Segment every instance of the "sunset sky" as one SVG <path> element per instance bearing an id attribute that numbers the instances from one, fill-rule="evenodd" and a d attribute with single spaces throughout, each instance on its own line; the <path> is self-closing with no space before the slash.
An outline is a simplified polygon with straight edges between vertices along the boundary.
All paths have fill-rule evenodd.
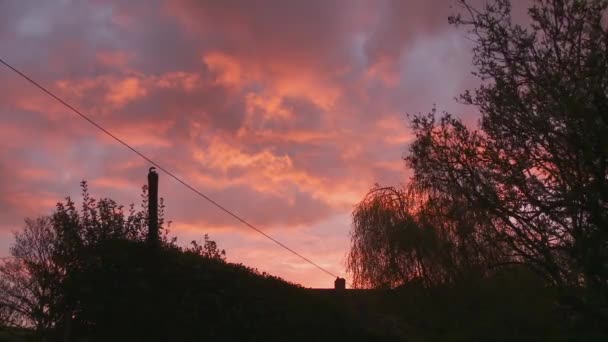
<path id="1" fill-rule="evenodd" d="M 36 80 L 117 135 L 206 194 L 282 242 L 335 273 L 344 276 L 352 209 L 374 183 L 392 186 L 406 181 L 409 173 L 402 158 L 412 140 L 405 115 L 428 111 L 434 106 L 475 122 L 474 110 L 455 103 L 454 97 L 477 83 L 471 74 L 471 45 L 463 28 L 450 27 L 446 18 L 455 11 L 452 0 L 372 0 L 256 1 L 240 0 L 27 1 L 0 0 L 0 57 Z M 0 68 L 0 256 L 8 255 L 13 232 L 23 226 L 23 218 L 51 213 L 56 202 L 69 195 L 79 202 L 79 181 L 88 180 L 94 197 L 110 197 L 123 204 L 138 203 L 141 187 L 145 182 L 149 164 L 4 67 Z M 310 287 L 333 287 L 333 279 L 234 220 L 161 172 L 160 195 L 165 198 L 167 219 L 173 220 L 172 231 L 183 245 L 208 233 L 226 252 L 229 259 Z"/>

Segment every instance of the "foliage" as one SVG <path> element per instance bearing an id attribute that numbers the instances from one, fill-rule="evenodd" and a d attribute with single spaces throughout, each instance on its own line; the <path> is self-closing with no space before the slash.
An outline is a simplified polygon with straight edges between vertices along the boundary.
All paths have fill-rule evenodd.
<path id="1" fill-rule="evenodd" d="M 305 341 L 347 337 L 354 338 L 366 332 L 360 327 L 350 325 L 347 316 L 339 312 L 336 306 L 312 295 L 305 289 L 280 279 L 241 265 L 226 263 L 221 260 L 209 258 L 177 248 L 155 249 L 141 242 L 119 241 L 108 241 L 88 253 L 99 256 L 102 262 L 84 271 L 81 290 L 78 294 L 83 309 L 79 314 L 80 318 L 73 327 L 73 335 L 95 341 L 113 340 L 117 335 L 126 340 L 153 340 L 157 341 L 178 340 L 244 340 L 248 341 L 285 340 Z"/>
<path id="2" fill-rule="evenodd" d="M 53 259 L 54 251 L 53 241 L 55 236 L 50 219 L 45 217 L 34 219 L 26 219 L 24 230 L 15 234 L 15 243 L 11 249 L 11 253 L 14 258 L 6 261 L 0 266 L 0 306 L 3 318 L 3 324 L 7 326 L 33 326 L 38 332 L 43 333 L 52 327 L 60 314 L 57 310 L 57 301 L 59 290 L 59 281 L 61 274 Z"/>
<path id="3" fill-rule="evenodd" d="M 208 234 L 204 234 L 204 240 L 202 245 L 193 240 L 190 247 L 185 249 L 186 252 L 192 253 L 199 256 L 210 259 L 225 260 L 225 256 L 226 254 L 225 250 L 220 250 L 217 245 L 217 243 L 209 238 Z"/>
<path id="4" fill-rule="evenodd" d="M 449 113 L 413 116 L 411 123 L 417 137 L 405 159 L 414 172 L 410 182 L 402 189 L 375 187 L 354 211 L 352 248 L 347 262 L 358 286 L 396 286 L 419 279 L 427 288 L 460 283 L 476 278 L 482 281 L 513 265 L 524 265 L 543 280 L 548 292 L 551 287 L 559 290 L 559 302 L 584 313 L 589 323 L 601 327 L 608 319 L 608 124 L 608 31 L 605 18 L 608 13 L 608 2 L 603 0 L 537 0 L 530 5 L 528 21 L 517 24 L 512 18 L 510 0 L 496 0 L 478 9 L 465 0 L 460 0 L 462 14 L 449 18 L 452 24 L 466 27 L 475 44 L 473 63 L 482 86 L 473 91 L 466 91 L 459 99 L 479 111 L 481 118 L 477 129 L 469 128 Z"/>
<path id="5" fill-rule="evenodd" d="M 479 130 L 471 131 L 451 116 L 445 115 L 437 124 L 431 116 L 415 118 L 414 128 L 419 138 L 412 148 L 410 161 L 420 185 L 465 196 L 470 203 L 486 212 L 495 230 L 510 246 L 516 254 L 558 286 L 584 286 L 608 293 L 608 90 L 608 31 L 603 20 L 608 5 L 607 1 L 537 1 L 529 10 L 531 22 L 528 28 L 514 24 L 511 19 L 509 2 L 502 0 L 480 12 L 465 4 L 469 18 L 453 17 L 452 23 L 469 26 L 477 44 L 473 54 L 478 76 L 488 81 L 473 93 L 467 91 L 462 97 L 463 102 L 474 106 L 482 113 Z"/>
<path id="6" fill-rule="evenodd" d="M 70 198 L 59 204 L 52 216 L 26 221 L 26 228 L 17 234 L 12 251 L 13 259 L 0 267 L 0 317 L 5 325 L 33 328 L 37 339 L 103 341 L 116 339 L 131 340 L 193 340 L 226 338 L 232 340 L 324 340 L 340 337 L 354 338 L 367 335 L 364 329 L 350 323 L 348 316 L 339 312 L 335 304 L 312 295 L 300 286 L 289 283 L 277 277 L 240 265 L 225 263 L 225 252 L 205 234 L 202 243 L 193 242 L 187 247 L 178 246 L 175 239 L 169 239 L 161 211 L 159 215 L 162 243 L 158 245 L 147 243 L 147 195 L 145 187 L 142 196 L 142 210 L 137 212 L 132 204 L 127 211 L 111 199 L 96 200 L 89 195 L 87 187 L 83 181 L 82 207 L 78 208 Z"/>
<path id="7" fill-rule="evenodd" d="M 468 206 L 464 200 L 457 201 L 443 196 L 439 193 L 417 189 L 412 186 L 403 189 L 375 186 L 357 206 L 353 214 L 353 223 L 355 228 L 351 233 L 352 243 L 347 262 L 348 269 L 353 275 L 354 285 L 360 287 L 395 287 L 411 281 L 419 280 L 426 286 L 431 286 L 449 283 L 469 277 L 483 276 L 487 270 L 510 263 L 505 256 L 505 246 L 488 234 L 483 216 Z"/>
<path id="8" fill-rule="evenodd" d="M 45 335 L 52 330 L 64 330 L 69 335 L 73 325 L 79 324 L 86 325 L 92 322 L 76 322 L 84 310 L 81 296 L 91 275 L 88 271 L 104 263 L 103 255 L 95 252 L 99 246 L 118 241 L 131 241 L 143 243 L 146 239 L 148 221 L 147 208 L 147 190 L 144 185 L 142 192 L 142 208 L 138 212 L 132 203 L 125 212 L 124 208 L 111 199 L 105 198 L 98 200 L 92 198 L 89 194 L 86 182 L 82 182 L 82 203 L 80 211 L 69 197 L 64 203 L 58 203 L 55 212 L 49 217 L 43 217 L 33 220 L 27 218 L 24 230 L 15 234 L 15 242 L 11 249 L 12 258 L 0 264 L 0 318 L 4 326 L 33 327 L 39 335 Z M 205 234 L 204 245 L 200 246 L 194 244 L 193 248 L 187 250 L 204 258 L 212 258 L 223 261 L 226 252 L 217 248 L 217 244 Z M 170 239 L 164 218 L 164 205 L 161 197 L 159 211 L 159 228 L 162 248 L 180 249 L 176 244 L 176 238 Z"/>

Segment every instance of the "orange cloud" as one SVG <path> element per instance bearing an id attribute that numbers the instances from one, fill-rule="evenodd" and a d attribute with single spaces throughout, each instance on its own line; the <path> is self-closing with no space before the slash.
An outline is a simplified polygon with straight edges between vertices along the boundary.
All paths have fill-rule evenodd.
<path id="1" fill-rule="evenodd" d="M 294 113 L 290 109 L 285 107 L 282 100 L 282 97 L 274 95 L 266 96 L 255 93 L 249 93 L 246 97 L 248 115 L 253 116 L 256 110 L 261 110 L 263 113 L 263 118 L 267 120 L 279 119 L 280 120 L 288 120 L 294 117 Z"/>
<path id="2" fill-rule="evenodd" d="M 303 130 L 298 129 L 281 131 L 271 130 L 265 130 L 261 129 L 257 130 L 253 130 L 246 127 L 242 127 L 238 134 L 239 137 L 245 139 L 250 139 L 262 143 L 285 143 L 308 144 L 315 144 L 315 145 L 332 142 L 340 139 L 338 132 L 332 131 L 325 131 Z"/>
<path id="3" fill-rule="evenodd" d="M 265 106 L 274 106 L 274 113 L 282 97 L 300 97 L 305 98 L 324 109 L 329 109 L 337 100 L 341 92 L 338 86 L 330 84 L 325 75 L 317 75 L 313 69 L 306 68 L 301 65 L 293 65 L 285 62 L 268 64 L 253 60 L 248 60 L 242 57 L 232 56 L 219 52 L 210 52 L 203 57 L 204 62 L 216 76 L 216 81 L 221 84 L 233 87 L 241 87 L 250 82 L 257 82 L 267 86 L 267 95 L 261 95 L 253 93 L 249 96 L 255 96 L 257 101 L 265 101 Z M 285 108 L 282 113 L 285 114 Z"/>
<path id="4" fill-rule="evenodd" d="M 399 75 L 395 73 L 396 61 L 388 57 L 383 56 L 374 63 L 369 66 L 364 77 L 368 80 L 379 80 L 383 82 L 386 86 L 390 87 L 394 87 L 398 86 L 399 82 Z"/>
<path id="5" fill-rule="evenodd" d="M 34 167 L 21 167 L 19 170 L 20 176 L 29 181 L 48 181 L 54 179 L 51 171 L 47 169 Z"/>
<path id="6" fill-rule="evenodd" d="M 223 85 L 240 87 L 244 81 L 244 75 L 240 64 L 238 60 L 226 54 L 219 52 L 211 52 L 202 57 L 204 62 L 211 71 L 216 73 L 217 77 L 216 81 Z"/>
<path id="7" fill-rule="evenodd" d="M 303 97 L 308 99 L 313 103 L 325 110 L 330 110 L 340 95 L 340 89 L 336 86 L 331 85 L 311 75 L 306 75 L 298 74 L 295 78 L 291 72 L 276 79 L 274 85 L 275 90 L 280 96 L 289 97 Z"/>
<path id="8" fill-rule="evenodd" d="M 109 188 L 114 189 L 118 189 L 122 190 L 131 188 L 132 189 L 137 188 L 132 182 L 128 180 L 123 178 L 113 177 L 101 177 L 93 180 L 89 182 L 90 186 Z"/>
<path id="9" fill-rule="evenodd" d="M 456 76 L 466 66 L 459 51 L 468 49 L 453 35 L 436 23 L 446 18 L 437 12 L 445 0 L 356 2 L 269 0 L 266 7 L 247 0 L 234 0 L 234 6 L 212 0 L 168 0 L 157 3 L 111 0 L 71 6 L 56 1 L 38 9 L 44 16 L 24 34 L 21 26 L 30 7 L 10 6 L 0 13 L 0 32 L 10 57 L 23 70 L 105 127 L 194 186 L 307 255 L 338 273 L 343 270 L 342 257 L 348 246 L 349 213 L 373 183 L 392 184 L 405 180 L 402 156 L 412 138 L 401 112 L 417 112 L 419 108 L 452 99 L 462 80 Z M 66 194 L 78 199 L 78 182 L 86 178 L 95 197 L 111 196 L 122 204 L 137 202 L 149 165 L 25 82 L 1 70 L 0 97 L 0 186 L 8 196 L 0 202 L 7 210 L 0 212 L 0 226 L 22 221 L 23 215 L 44 213 Z M 180 184 L 161 174 L 161 195 L 167 199 L 167 218 L 178 221 L 173 230 L 181 237 L 199 237 L 210 230 L 233 261 L 245 263 L 309 286 L 331 286 L 332 279 L 286 254 L 192 194 Z"/>
<path id="10" fill-rule="evenodd" d="M 296 167 L 290 157 L 286 155 L 277 155 L 268 150 L 251 153 L 247 153 L 239 148 L 215 139 L 208 144 L 206 149 L 194 149 L 193 156 L 200 164 L 220 172 L 215 177 L 201 176 L 195 178 L 207 186 L 218 187 L 225 187 L 237 185 L 246 185 L 260 192 L 274 194 L 285 199 L 289 203 L 294 203 L 293 195 L 288 191 L 289 185 L 297 187 L 302 191 L 309 194 L 314 198 L 322 201 L 331 206 L 343 207 L 351 205 L 359 200 L 362 189 L 368 186 L 367 181 L 345 180 L 341 182 L 334 179 L 326 179 L 318 177 Z M 230 170 L 239 170 L 239 173 L 232 173 L 228 177 Z"/>
<path id="11" fill-rule="evenodd" d="M 155 148 L 167 148 L 172 146 L 173 144 L 171 140 L 167 135 L 167 131 L 173 126 L 173 121 L 169 120 L 149 122 L 144 121 L 136 123 L 126 124 L 118 122 L 110 127 L 114 135 L 129 143 L 131 145 L 136 147 L 143 146 L 147 146 Z M 115 140 L 106 135 L 102 135 L 103 139 L 109 143 L 115 144 Z"/>
<path id="12" fill-rule="evenodd" d="M 415 137 L 407 126 L 405 115 L 396 113 L 379 120 L 376 124 L 378 131 L 383 137 L 384 142 L 391 145 L 397 145 L 404 146 L 410 142 L 414 141 Z"/>
<path id="13" fill-rule="evenodd" d="M 3 197 L 3 202 L 6 203 L 14 208 L 19 208 L 19 214 L 28 217 L 42 214 L 46 214 L 45 209 L 53 208 L 58 201 L 58 195 L 46 192 L 41 192 L 35 193 L 22 191 L 20 192 L 13 192 L 4 196 Z"/>
<path id="14" fill-rule="evenodd" d="M 109 90 L 105 97 L 107 101 L 111 103 L 116 105 L 121 106 L 131 101 L 141 97 L 145 96 L 147 92 L 145 88 L 144 89 L 139 79 L 134 77 L 128 77 L 113 84 L 109 85 Z"/>
<path id="15" fill-rule="evenodd" d="M 182 89 L 187 92 L 191 92 L 200 86 L 201 80 L 199 74 L 180 71 L 176 71 L 174 72 L 169 72 L 153 78 L 153 85 L 160 88 L 178 89 Z"/>

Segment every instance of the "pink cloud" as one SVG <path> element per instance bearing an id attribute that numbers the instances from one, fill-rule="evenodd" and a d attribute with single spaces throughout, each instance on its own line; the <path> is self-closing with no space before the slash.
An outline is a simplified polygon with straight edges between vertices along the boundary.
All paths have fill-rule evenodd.
<path id="1" fill-rule="evenodd" d="M 132 56 L 125 52 L 121 51 L 104 51 L 97 53 L 96 58 L 98 62 L 106 66 L 110 67 L 121 68 L 126 66 L 128 61 Z"/>
<path id="2" fill-rule="evenodd" d="M 200 190 L 336 273 L 344 273 L 343 257 L 349 245 L 350 211 L 374 183 L 395 184 L 408 177 L 401 158 L 413 138 L 406 124 L 405 113 L 431 108 L 434 102 L 446 103 L 447 109 L 462 109 L 449 104 L 459 88 L 471 83 L 461 75 L 468 65 L 468 47 L 445 25 L 449 8 L 444 1 L 273 1 L 218 1 L 166 0 L 161 2 L 135 1 L 107 1 L 67 5 L 60 2 L 37 7 L 19 3 L 0 13 L 0 39 L 11 61 L 96 121 Z M 0 70 L 0 182 L 5 194 L 0 200 L 0 227 L 19 227 L 24 216 L 49 213 L 55 202 L 68 195 L 78 199 L 80 180 L 87 179 L 94 197 L 111 197 L 124 204 L 139 201 L 139 189 L 150 165 L 41 92 L 4 70 Z M 174 231 L 184 243 L 210 232 L 228 252 L 229 258 L 310 286 L 330 287 L 332 279 L 266 241 L 161 172 L 161 195 L 167 200 L 167 218 L 175 221 Z"/>
<path id="3" fill-rule="evenodd" d="M 145 96 L 147 92 L 141 85 L 139 79 L 134 77 L 129 77 L 115 83 L 111 85 L 109 90 L 105 97 L 106 101 L 119 106 L 123 105 L 138 98 Z"/>
<path id="4" fill-rule="evenodd" d="M 217 82 L 229 86 L 241 86 L 245 80 L 241 66 L 237 60 L 227 55 L 220 52 L 210 52 L 203 57 L 204 62 L 212 72 L 216 73 L 217 77 Z"/>

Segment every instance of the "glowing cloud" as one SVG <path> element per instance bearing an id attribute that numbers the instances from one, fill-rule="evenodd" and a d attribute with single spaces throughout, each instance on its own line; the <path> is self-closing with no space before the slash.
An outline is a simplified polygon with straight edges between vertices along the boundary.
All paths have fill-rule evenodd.
<path id="1" fill-rule="evenodd" d="M 344 273 L 343 257 L 349 246 L 350 211 L 374 183 L 393 184 L 404 181 L 407 175 L 402 157 L 412 139 L 404 114 L 427 110 L 435 104 L 441 109 L 460 110 L 452 100 L 469 81 L 466 72 L 470 58 L 465 40 L 447 25 L 448 6 L 444 0 L 420 1 L 381 0 L 377 1 L 190 0 L 134 1 L 14 3 L 0 11 L 0 42 L 8 60 L 139 150 L 229 208 L 336 273 Z M 138 202 L 149 164 L 7 70 L 0 67 L 0 208 L 0 229 L 18 229 L 24 217 L 49 213 L 57 201 L 68 195 L 78 200 L 79 182 L 86 178 L 95 197 L 112 197 L 120 203 Z M 173 231 L 184 243 L 210 232 L 231 259 L 310 286 L 331 286 L 333 280 L 250 231 L 161 173 L 161 193 L 167 204 L 167 218 L 176 222 Z M 0 247 L 7 247 L 10 236 L 0 234 Z"/>

